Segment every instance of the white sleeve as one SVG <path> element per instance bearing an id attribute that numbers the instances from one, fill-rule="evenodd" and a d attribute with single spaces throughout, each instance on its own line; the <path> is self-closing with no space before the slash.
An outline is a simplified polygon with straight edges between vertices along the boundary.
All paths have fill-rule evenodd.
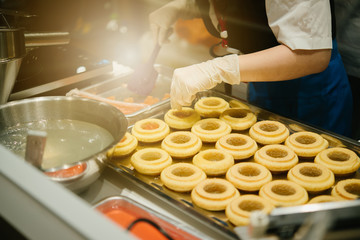
<path id="1" fill-rule="evenodd" d="M 290 1 L 286 0 L 266 0 L 266 10 L 269 24 L 278 42 L 287 46 L 293 50 L 300 49 L 304 49 L 308 50 L 313 49 L 332 49 L 331 13 L 329 0 L 294 0 Z"/>

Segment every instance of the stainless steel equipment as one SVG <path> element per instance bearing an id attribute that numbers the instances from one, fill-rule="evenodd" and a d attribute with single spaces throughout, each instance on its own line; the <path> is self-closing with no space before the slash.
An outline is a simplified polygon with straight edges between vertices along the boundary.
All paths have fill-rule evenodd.
<path id="1" fill-rule="evenodd" d="M 69 43 L 69 32 L 48 32 L 30 33 L 26 33 L 24 29 L 20 28 L 12 28 L 6 20 L 6 16 L 9 15 L 26 17 L 30 17 L 30 15 L 20 14 L 19 12 L 0 9 L 0 14 L 6 23 L 7 27 L 0 27 L 0 104 L 6 103 L 14 86 L 21 64 L 22 60 L 25 56 L 27 51 L 31 50 L 33 48 L 42 46 L 61 45 Z"/>
<path id="2" fill-rule="evenodd" d="M 26 53 L 25 46 L 25 40 L 24 33 L 22 29 L 0 29 L 0 104 L 6 103 L 12 89 L 14 85 L 18 72 L 20 68 L 21 62 Z"/>
<path id="3" fill-rule="evenodd" d="M 85 159 L 81 159 L 81 161 L 87 161 L 93 159 L 101 159 L 105 158 L 105 152 L 121 140 L 125 133 L 127 128 L 127 121 L 124 114 L 111 105 L 97 101 L 89 99 L 73 97 L 59 97 L 43 97 L 31 98 L 23 100 L 9 102 L 0 106 L 0 137 L 6 141 L 9 135 L 8 132 L 9 127 L 18 126 L 23 123 L 39 122 L 46 120 L 61 120 L 65 119 L 72 120 L 76 120 L 92 124 L 100 127 L 106 130 L 112 135 L 113 139 L 111 143 L 104 145 L 98 154 L 89 153 Z M 65 164 L 71 166 L 74 160 L 67 159 L 63 159 L 60 166 L 49 166 L 53 168 L 63 167 Z"/>

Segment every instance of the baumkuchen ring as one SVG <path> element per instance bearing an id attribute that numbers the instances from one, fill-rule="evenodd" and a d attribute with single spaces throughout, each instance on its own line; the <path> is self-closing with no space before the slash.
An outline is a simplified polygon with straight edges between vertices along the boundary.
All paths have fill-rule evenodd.
<path id="1" fill-rule="evenodd" d="M 264 185 L 272 180 L 272 175 L 270 171 L 266 168 L 258 163 L 248 162 L 242 162 L 236 164 L 229 169 L 226 174 L 226 179 L 230 182 L 237 188 L 244 191 L 257 191 Z"/>
<path id="2" fill-rule="evenodd" d="M 235 160 L 240 160 L 249 158 L 254 155 L 258 148 L 258 146 L 255 140 L 254 140 L 250 137 L 246 135 L 237 133 L 231 133 L 229 134 L 224 136 L 219 139 L 216 143 L 215 147 L 222 150 L 226 151 L 233 155 L 233 156 Z"/>
<path id="3" fill-rule="evenodd" d="M 174 191 L 181 192 L 185 192 L 190 191 L 200 182 L 206 179 L 206 175 L 204 171 L 190 163 L 176 163 L 169 166 L 164 169 L 161 173 L 160 177 L 163 184 L 170 189 Z"/>
<path id="4" fill-rule="evenodd" d="M 130 161 L 135 170 L 145 175 L 159 175 L 163 169 L 172 164 L 172 159 L 170 155 L 165 151 L 159 148 L 145 148 L 138 151 L 133 154 Z"/>
<path id="5" fill-rule="evenodd" d="M 196 167 L 197 166 L 203 170 L 208 176 L 216 176 L 225 174 L 230 167 L 234 165 L 234 159 L 232 155 L 222 150 L 214 149 L 207 149 L 202 151 L 201 151 L 193 157 L 193 163 Z"/>
<path id="6" fill-rule="evenodd" d="M 225 209 L 227 205 L 231 202 L 231 200 L 241 195 L 238 190 L 229 182 L 221 178 L 207 178 L 195 186 L 191 193 L 191 198 L 193 203 L 199 207 L 211 211 L 220 211 Z"/>
<path id="7" fill-rule="evenodd" d="M 265 120 L 256 123 L 251 127 L 249 131 L 249 135 L 257 142 L 264 145 L 269 144 L 278 144 L 284 142 L 289 135 L 289 131 L 287 127 L 283 124 L 277 121 Z"/>
<path id="8" fill-rule="evenodd" d="M 328 142 L 322 137 L 318 134 L 313 132 L 299 132 L 291 134 L 286 140 L 284 144 L 294 150 L 295 153 L 300 157 L 314 157 L 320 152 L 328 147 Z"/>
<path id="9" fill-rule="evenodd" d="M 161 144 L 161 148 L 166 151 L 174 158 L 188 158 L 193 156 L 199 152 L 202 146 L 202 142 L 200 138 L 196 135 L 192 133 L 189 131 L 176 131 L 178 132 L 173 132 L 166 136 L 164 140 L 163 140 Z"/>
<path id="10" fill-rule="evenodd" d="M 355 152 L 352 151 L 352 150 L 340 147 L 335 147 L 333 148 L 329 148 L 322 151 L 316 156 L 314 162 L 323 165 L 332 171 L 336 175 L 345 175 L 353 173 L 359 169 L 360 165 L 360 159 Z"/>
<path id="11" fill-rule="evenodd" d="M 221 120 L 216 118 L 208 118 L 199 121 L 195 123 L 191 129 L 191 132 L 200 137 L 200 139 L 204 142 L 215 142 L 223 136 L 227 135 L 231 132 L 231 128 L 228 124 Z"/>
<path id="12" fill-rule="evenodd" d="M 274 173 L 287 171 L 293 167 L 298 163 L 298 157 L 292 149 L 284 145 L 278 144 L 271 144 L 265 146 L 260 149 L 255 153 L 254 158 L 255 162 L 261 164 L 267 168 Z"/>
<path id="13" fill-rule="evenodd" d="M 145 119 L 137 121 L 134 125 L 132 129 L 132 135 L 136 137 L 138 141 L 148 143 L 158 142 L 162 140 L 169 134 L 170 130 L 169 126 L 162 120 L 153 118 L 155 119 Z"/>
<path id="14" fill-rule="evenodd" d="M 164 120 L 171 128 L 179 130 L 187 130 L 191 128 L 195 122 L 199 121 L 201 118 L 198 112 L 197 112 L 193 109 L 189 107 L 184 107 L 180 110 L 174 109 L 170 109 L 164 116 Z"/>
<path id="15" fill-rule="evenodd" d="M 219 117 L 222 112 L 229 108 L 229 103 L 223 99 L 219 97 L 204 97 L 206 98 L 202 98 L 195 103 L 194 108 L 200 115 L 201 117 L 206 118 L 215 118 Z"/>
<path id="16" fill-rule="evenodd" d="M 272 203 L 277 207 L 284 207 L 300 205 L 307 203 L 308 199 L 308 194 L 306 190 L 301 186 L 291 181 L 287 180 L 275 180 L 266 184 L 261 188 L 259 192 L 259 196 L 264 198 Z"/>
<path id="17" fill-rule="evenodd" d="M 334 185 L 335 179 L 333 172 L 324 166 L 316 163 L 307 162 L 303 162 L 298 164 L 290 169 L 287 175 L 288 180 L 292 181 L 300 185 L 305 188 L 309 192 L 320 192 L 328 189 Z"/>
<path id="18" fill-rule="evenodd" d="M 251 194 L 246 194 L 234 199 L 228 204 L 226 208 L 225 213 L 230 222 L 236 226 L 248 225 L 249 223 L 250 216 L 253 211 L 262 211 L 267 214 L 271 212 L 274 207 L 270 202 L 262 198 L 257 195 Z"/>

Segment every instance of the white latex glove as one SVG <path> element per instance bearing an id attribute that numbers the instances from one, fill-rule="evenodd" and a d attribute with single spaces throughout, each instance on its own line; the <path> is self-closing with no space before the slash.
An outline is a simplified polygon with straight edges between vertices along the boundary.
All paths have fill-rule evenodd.
<path id="1" fill-rule="evenodd" d="M 215 58 L 202 63 L 193 65 L 175 70 L 172 79 L 170 95 L 171 97 L 171 107 L 174 108 L 179 109 L 183 106 L 190 106 L 192 102 L 196 97 L 196 93 L 214 88 L 218 83 L 224 82 L 232 85 L 240 83 L 240 75 L 238 54 L 233 54 L 222 57 Z"/>
<path id="2" fill-rule="evenodd" d="M 176 21 L 180 18 L 185 19 L 189 19 L 194 18 L 200 16 L 199 11 L 195 3 L 195 0 L 175 0 L 171 2 L 156 10 L 149 15 L 150 29 L 153 35 L 155 42 L 158 42 L 160 46 L 167 41 L 172 32 L 172 27 Z"/>

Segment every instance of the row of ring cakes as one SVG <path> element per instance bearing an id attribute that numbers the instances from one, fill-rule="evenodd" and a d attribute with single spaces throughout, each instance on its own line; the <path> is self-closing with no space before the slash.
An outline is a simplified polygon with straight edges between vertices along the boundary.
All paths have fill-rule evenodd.
<path id="1" fill-rule="evenodd" d="M 232 127 L 221 119 L 221 115 L 230 116 L 221 112 L 218 119 L 214 118 L 201 119 L 198 112 L 190 108 L 184 108 L 180 110 L 169 110 L 166 114 L 163 121 L 159 119 L 146 119 L 136 122 L 132 130 L 132 134 L 127 133 L 124 138 L 109 154 L 117 156 L 129 154 L 136 149 L 137 141 L 146 142 L 156 142 L 161 141 L 161 148 L 147 148 L 137 151 L 131 158 L 131 164 L 139 173 L 151 175 L 160 175 L 164 185 L 173 191 L 184 192 L 191 192 L 192 201 L 199 207 L 212 211 L 225 210 L 226 215 L 233 224 L 240 225 L 247 224 L 251 210 L 263 210 L 269 212 L 273 207 L 298 205 L 308 203 L 308 192 L 320 192 L 330 188 L 334 185 L 334 175 L 348 174 L 359 169 L 360 161 L 356 154 L 350 150 L 343 148 L 328 148 L 327 141 L 317 134 L 309 132 L 296 133 L 289 136 L 289 132 L 283 124 L 275 121 L 261 121 L 250 125 L 249 136 L 237 133 L 231 133 Z M 359 196 L 360 180 L 356 179 L 350 179 L 339 182 L 332 190 L 332 195 L 324 195 L 313 198 L 310 202 L 334 201 L 340 199 L 354 199 Z M 288 180 L 272 180 L 272 174 L 287 171 Z M 231 113 L 232 121 L 245 117 L 252 112 L 246 110 L 243 115 L 236 111 Z M 172 158 L 189 158 L 194 156 L 192 163 L 172 163 Z M 203 142 L 215 142 L 215 149 L 200 151 Z M 315 163 L 298 163 L 298 156 L 307 158 L 316 156 Z M 255 162 L 243 162 L 235 164 L 235 160 L 246 159 L 254 155 Z M 237 189 L 260 194 L 245 194 L 241 196 Z M 170 133 L 170 127 L 178 131 Z M 257 144 L 264 145 L 259 150 Z M 225 179 L 216 177 L 226 175 Z"/>

